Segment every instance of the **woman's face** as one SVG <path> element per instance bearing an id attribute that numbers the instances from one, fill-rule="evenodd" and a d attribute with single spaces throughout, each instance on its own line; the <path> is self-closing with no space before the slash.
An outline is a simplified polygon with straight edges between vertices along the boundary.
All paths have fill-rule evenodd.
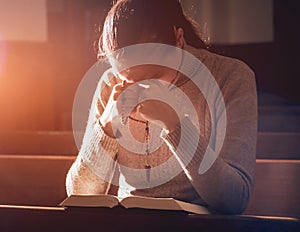
<path id="1" fill-rule="evenodd" d="M 168 68 L 161 66 L 157 65 L 145 64 L 146 65 L 142 65 L 131 67 L 131 68 L 121 72 L 120 75 L 121 79 L 125 80 L 130 83 L 133 83 L 145 80 L 154 79 L 163 79 L 166 74 L 168 70 Z"/>
<path id="2" fill-rule="evenodd" d="M 180 54 L 178 57 L 178 52 L 176 48 L 182 48 L 184 41 L 184 33 L 182 28 L 176 29 L 174 25 L 174 39 L 177 43 L 172 46 L 162 46 L 163 44 L 151 40 L 158 40 L 153 34 L 153 37 L 150 36 L 150 42 L 149 39 L 149 35 L 142 37 L 139 42 L 140 44 L 147 43 L 147 44 L 151 43 L 151 46 L 143 46 L 142 48 L 133 46 L 124 50 L 120 50 L 116 52 L 112 53 L 113 54 L 110 60 L 111 66 L 116 70 L 122 70 L 122 66 L 125 66 L 132 63 L 138 63 L 141 56 L 146 56 L 148 60 L 155 61 L 158 63 L 167 63 L 172 64 L 179 67 L 182 58 Z M 169 80 L 168 75 L 174 75 L 174 70 L 163 66 L 151 64 L 144 64 L 142 65 L 134 66 L 129 68 L 123 71 L 117 71 L 120 75 L 121 79 L 131 83 L 138 82 L 143 80 L 156 79 Z M 165 62 L 158 62 L 162 60 Z"/>

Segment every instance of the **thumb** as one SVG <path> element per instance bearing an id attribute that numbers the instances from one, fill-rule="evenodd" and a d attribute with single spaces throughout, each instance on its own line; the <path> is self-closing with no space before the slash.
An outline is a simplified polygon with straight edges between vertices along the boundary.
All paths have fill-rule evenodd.
<path id="1" fill-rule="evenodd" d="M 120 84 L 116 84 L 113 88 L 112 92 L 113 100 L 116 101 L 121 93 L 122 93 L 124 87 L 123 86 L 121 82 Z"/>

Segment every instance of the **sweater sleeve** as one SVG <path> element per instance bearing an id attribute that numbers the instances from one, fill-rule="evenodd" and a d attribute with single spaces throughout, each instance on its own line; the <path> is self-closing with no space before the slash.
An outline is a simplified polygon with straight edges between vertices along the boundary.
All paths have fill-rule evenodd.
<path id="1" fill-rule="evenodd" d="M 99 82 L 93 98 L 92 104 L 90 109 L 89 118 L 84 135 L 83 141 L 77 158 L 67 174 L 66 185 L 68 195 L 73 194 L 88 194 L 107 193 L 116 168 L 116 163 L 115 161 L 118 148 L 118 143 L 116 139 L 112 138 L 105 134 L 99 121 L 100 113 L 103 109 L 103 101 L 99 100 L 100 93 L 103 88 L 101 86 L 102 82 Z"/>
<path id="2" fill-rule="evenodd" d="M 204 145 L 209 144 L 207 138 L 200 136 L 198 131 L 189 118 L 184 118 L 174 131 L 162 134 L 163 139 L 180 163 L 184 164 L 183 169 L 193 186 L 200 196 L 208 205 L 211 210 L 220 213 L 224 213 L 235 214 L 243 212 L 247 205 L 251 195 L 253 187 L 253 179 L 255 166 L 256 150 L 257 122 L 257 102 L 255 80 L 253 73 L 243 62 L 234 67 L 233 71 L 229 72 L 230 76 L 227 77 L 226 82 L 221 88 L 225 103 L 226 111 L 219 106 L 218 100 L 216 100 L 215 112 L 216 116 L 216 139 L 217 141 L 222 122 L 218 121 L 222 114 L 227 114 L 227 124 L 225 138 L 219 154 L 211 167 L 203 173 L 199 172 L 200 164 L 204 156 L 214 156 L 214 147 Z M 192 147 L 196 147 L 196 151 L 193 150 Z"/>

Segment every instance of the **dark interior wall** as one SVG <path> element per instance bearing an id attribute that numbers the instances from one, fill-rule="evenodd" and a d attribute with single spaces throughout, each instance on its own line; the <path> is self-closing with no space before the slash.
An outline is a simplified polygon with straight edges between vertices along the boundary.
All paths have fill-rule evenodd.
<path id="1" fill-rule="evenodd" d="M 279 92 L 286 96 L 290 99 L 300 103 L 300 89 L 299 91 L 300 83 L 300 61 L 299 57 L 300 51 L 300 37 L 299 24 L 300 20 L 299 7 L 298 1 L 289 0 L 285 1 L 275 0 L 275 7 L 274 11 L 275 15 L 275 42 L 278 47 L 278 53 L 279 61 L 276 66 L 277 76 L 277 86 L 282 87 Z"/>
<path id="2" fill-rule="evenodd" d="M 77 86 L 87 70 L 96 60 L 96 55 L 93 44 L 97 39 L 97 24 L 102 21 L 111 4 L 111 0 L 48 0 L 48 41 L 39 43 L 29 42 L 7 42 L 8 54 L 7 66 L 0 79 L 0 130 L 71 130 L 72 105 Z M 288 99 L 292 102 L 300 103 L 300 95 L 298 90 L 300 74 L 299 65 L 300 38 L 297 24 L 300 20 L 296 5 L 297 1 L 287 0 L 274 0 L 274 42 L 270 43 L 234 45 L 212 45 L 210 50 L 244 60 L 256 72 L 258 90 L 270 92 Z"/>
<path id="3" fill-rule="evenodd" d="M 300 80 L 300 71 L 299 67 L 300 63 L 299 55 L 300 51 L 300 34 L 297 23 L 300 22 L 300 15 L 296 5 L 297 1 L 289 0 L 285 1 L 279 0 L 274 0 L 274 41 L 269 43 L 248 44 L 236 45 L 212 45 L 211 50 L 221 54 L 238 58 L 244 61 L 255 71 L 258 89 L 260 91 L 266 91 L 277 95 L 286 99 L 292 103 L 300 103 L 300 92 L 299 88 Z"/>

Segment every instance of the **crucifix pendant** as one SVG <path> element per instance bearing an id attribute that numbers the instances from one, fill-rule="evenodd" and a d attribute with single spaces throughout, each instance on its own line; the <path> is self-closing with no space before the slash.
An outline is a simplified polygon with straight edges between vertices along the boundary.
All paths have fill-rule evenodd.
<path id="1" fill-rule="evenodd" d="M 146 174 L 146 178 L 147 182 L 150 182 L 150 178 L 151 166 L 149 165 L 145 165 Z"/>
<path id="2" fill-rule="evenodd" d="M 145 150 L 146 156 L 146 163 L 145 167 L 146 173 L 146 181 L 149 182 L 150 182 L 150 175 L 151 167 L 149 163 L 149 157 L 150 153 L 149 149 L 150 133 L 149 123 L 147 120 L 146 125 L 146 129 L 145 127 L 146 135 L 146 139 L 145 137 L 146 145 L 146 152 Z"/>

